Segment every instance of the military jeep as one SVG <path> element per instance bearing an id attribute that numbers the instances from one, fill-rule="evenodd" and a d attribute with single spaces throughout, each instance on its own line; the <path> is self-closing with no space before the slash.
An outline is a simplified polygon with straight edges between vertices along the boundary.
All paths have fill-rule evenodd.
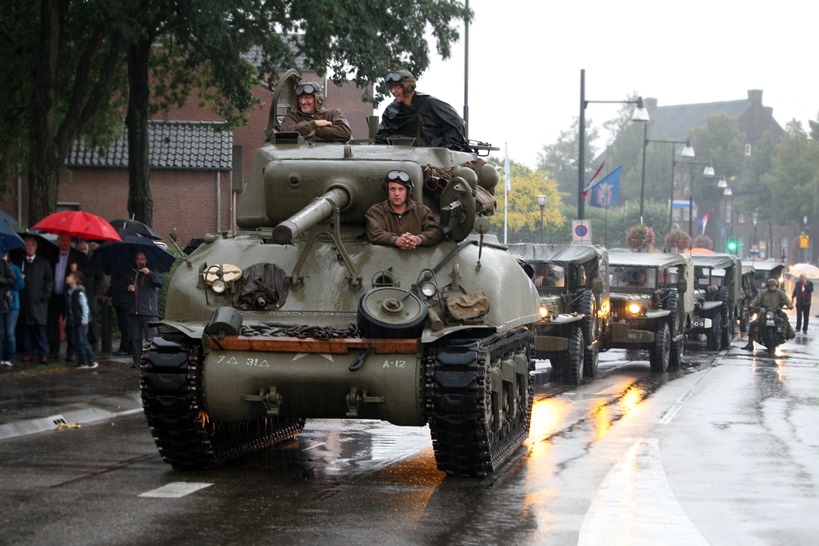
<path id="1" fill-rule="evenodd" d="M 709 351 L 728 348 L 736 330 L 738 318 L 742 316 L 742 309 L 745 298 L 742 283 L 742 264 L 739 258 L 731 254 L 693 255 L 694 267 L 695 308 L 692 317 L 692 325 L 689 333 L 691 338 L 698 339 L 700 335 L 705 334 Z"/>
<path id="2" fill-rule="evenodd" d="M 540 322 L 535 325 L 534 357 L 540 359 L 549 359 L 552 367 L 552 381 L 575 385 L 580 384 L 583 378 L 591 378 L 597 374 L 600 338 L 608 320 L 609 298 L 608 253 L 604 248 L 595 246 L 530 244 L 509 245 L 509 252 L 523 262 L 540 296 Z"/>
<path id="3" fill-rule="evenodd" d="M 684 351 L 684 335 L 694 306 L 692 276 L 693 265 L 690 256 L 679 254 L 620 252 L 609 252 L 611 315 L 608 326 L 604 331 L 601 350 L 616 348 L 648 350 L 651 369 L 656 372 L 673 371 L 680 367 Z"/>

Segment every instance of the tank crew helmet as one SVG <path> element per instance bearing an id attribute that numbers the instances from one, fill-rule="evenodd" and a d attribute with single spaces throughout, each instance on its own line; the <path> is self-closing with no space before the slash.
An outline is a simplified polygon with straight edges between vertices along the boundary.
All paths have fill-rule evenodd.
<path id="1" fill-rule="evenodd" d="M 323 106 L 325 98 L 321 85 L 311 81 L 306 82 L 300 82 L 295 85 L 294 91 L 297 99 L 303 95 L 315 95 L 317 107 Z"/>
<path id="2" fill-rule="evenodd" d="M 384 77 L 389 87 L 398 84 L 403 84 L 405 94 L 410 94 L 416 90 L 416 80 L 410 72 L 405 70 L 400 70 L 396 71 L 391 71 Z"/>
<path id="3" fill-rule="evenodd" d="M 774 286 L 778 288 L 779 284 L 778 281 L 774 278 L 770 278 L 766 281 L 766 285 L 769 286 L 773 285 Z"/>
<path id="4" fill-rule="evenodd" d="M 390 170 L 385 177 L 383 186 L 386 193 L 387 189 L 387 184 L 390 182 L 398 183 L 406 187 L 409 194 L 413 192 L 414 188 L 414 184 L 410 176 L 406 171 L 400 170 Z"/>

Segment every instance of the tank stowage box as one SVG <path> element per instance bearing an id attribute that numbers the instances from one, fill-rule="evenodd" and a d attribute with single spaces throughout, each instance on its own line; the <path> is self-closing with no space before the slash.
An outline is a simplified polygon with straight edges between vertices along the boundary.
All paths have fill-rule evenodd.
<path id="1" fill-rule="evenodd" d="M 452 474 L 481 476 L 493 471 L 527 438 L 533 394 L 529 382 L 533 334 L 531 327 L 538 319 L 539 296 L 516 259 L 487 232 L 475 206 L 475 187 L 497 183 L 497 173 L 471 154 L 435 148 L 358 144 L 319 144 L 279 140 L 275 134 L 258 150 L 237 217 L 238 230 L 212 235 L 177 268 L 170 283 L 161 333 L 144 352 L 141 383 L 145 415 L 163 459 L 178 469 L 201 469 L 298 434 L 308 418 L 377 419 L 404 426 L 430 426 L 438 468 Z M 366 237 L 365 213 L 372 204 L 385 200 L 384 176 L 395 168 L 408 172 L 414 182 L 414 199 L 429 206 L 447 234 L 443 243 L 409 250 L 371 244 Z"/>

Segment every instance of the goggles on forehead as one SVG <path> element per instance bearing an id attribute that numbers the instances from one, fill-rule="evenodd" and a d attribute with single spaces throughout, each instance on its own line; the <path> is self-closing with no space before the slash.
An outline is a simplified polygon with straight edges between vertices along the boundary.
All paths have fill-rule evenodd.
<path id="1" fill-rule="evenodd" d="M 295 92 L 296 96 L 301 96 L 306 94 L 311 95 L 315 94 L 318 90 L 315 85 L 309 83 L 306 84 L 299 84 L 295 86 Z"/>
<path id="2" fill-rule="evenodd" d="M 401 83 L 404 79 L 403 75 L 396 71 L 389 71 L 385 77 L 386 82 L 391 84 L 396 83 Z"/>
<path id="3" fill-rule="evenodd" d="M 385 180 L 388 182 L 401 182 L 408 183 L 411 179 L 408 173 L 404 171 L 396 170 L 391 170 L 386 176 Z"/>

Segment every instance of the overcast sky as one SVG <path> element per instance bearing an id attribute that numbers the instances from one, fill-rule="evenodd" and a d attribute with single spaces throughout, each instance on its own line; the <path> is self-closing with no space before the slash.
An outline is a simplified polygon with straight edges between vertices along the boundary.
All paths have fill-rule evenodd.
<path id="1" fill-rule="evenodd" d="M 587 0 L 583 2 L 515 0 L 469 0 L 475 16 L 469 32 L 469 136 L 502 148 L 508 143 L 510 159 L 534 167 L 542 146 L 556 142 L 560 132 L 569 130 L 573 119 L 579 115 L 580 69 L 586 69 L 586 100 L 623 100 L 632 93 L 658 99 L 660 106 L 746 99 L 749 88 L 763 90 L 763 105 L 773 108 L 773 116 L 783 127 L 794 117 L 808 130 L 807 120 L 819 117 L 819 70 L 816 63 L 818 4 L 801 1 L 752 2 L 731 0 L 689 0 L 681 2 Z M 461 40 L 453 49 L 453 56 L 445 62 L 436 56 L 430 69 L 419 77 L 418 89 L 448 102 L 462 115 L 464 103 L 464 34 L 461 28 Z M 587 125 L 591 119 L 596 126 L 615 116 L 619 105 L 589 104 L 586 110 Z"/>

